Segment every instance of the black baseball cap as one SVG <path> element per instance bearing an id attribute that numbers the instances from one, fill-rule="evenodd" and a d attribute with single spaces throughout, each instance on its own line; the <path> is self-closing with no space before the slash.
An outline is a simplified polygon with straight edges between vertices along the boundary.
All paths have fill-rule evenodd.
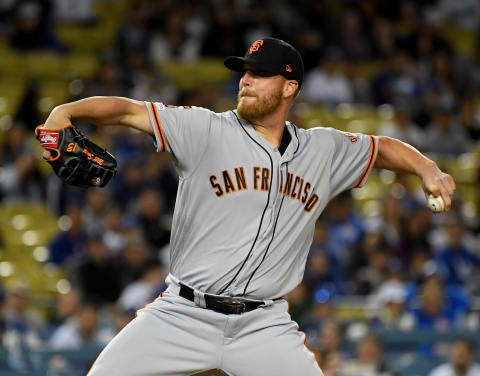
<path id="1" fill-rule="evenodd" d="M 302 84 L 304 75 L 304 65 L 300 54 L 292 45 L 282 40 L 268 37 L 261 39 L 255 41 L 247 50 L 244 57 L 231 56 L 224 59 L 224 65 L 229 69 L 238 72 L 243 72 L 243 68 L 244 64 L 248 64 L 260 70 L 268 73 L 281 75 L 290 80 L 296 80 L 299 84 L 299 89 Z"/>

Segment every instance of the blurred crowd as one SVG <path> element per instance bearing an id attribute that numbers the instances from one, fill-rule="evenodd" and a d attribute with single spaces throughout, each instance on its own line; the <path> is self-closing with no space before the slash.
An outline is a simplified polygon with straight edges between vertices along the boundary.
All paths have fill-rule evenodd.
<path id="1" fill-rule="evenodd" d="M 206 57 L 221 58 L 231 55 L 242 55 L 252 41 L 270 35 L 289 41 L 298 48 L 304 58 L 306 73 L 303 88 L 295 106 L 306 105 L 329 110 L 346 103 L 356 106 L 393 105 L 395 117 L 381 124 L 377 133 L 404 140 L 423 151 L 453 158 L 476 149 L 480 139 L 480 37 L 467 53 L 459 51 L 458 43 L 445 37 L 445 27 L 476 35 L 480 30 L 480 3 L 476 0 L 342 0 L 222 1 L 131 0 L 111 46 L 99 55 L 100 66 L 94 77 L 82 77 L 70 84 L 72 100 L 94 95 L 115 95 L 179 105 L 197 105 L 219 110 L 227 103 L 235 104 L 238 76 L 224 82 L 186 90 L 176 87 L 169 76 L 155 67 L 166 61 L 194 62 Z M 88 124 L 76 123 L 84 132 L 116 155 L 120 171 L 106 189 L 78 189 L 62 185 L 56 177 L 46 173 L 31 131 L 48 116 L 39 106 L 39 83 L 32 80 L 0 148 L 0 198 L 4 203 L 45 202 L 54 216 L 60 218 L 61 228 L 48 242 L 49 261 L 67 272 L 70 287 L 56 298 L 46 315 L 37 313 L 29 287 L 22 283 L 9 284 L 0 293 L 0 345 L 9 351 L 8 366 L 19 371 L 35 369 L 36 359 L 28 354 L 28 349 L 48 348 L 70 350 L 103 346 L 135 316 L 135 311 L 154 299 L 165 288 L 164 279 L 168 271 L 170 226 L 176 195 L 178 176 L 168 156 L 154 152 L 153 139 L 128 129 L 94 127 Z M 434 217 L 425 205 L 425 199 L 406 176 L 396 175 L 395 190 L 377 199 L 381 202 L 379 215 L 366 216 L 357 210 L 350 192 L 343 193 L 331 202 L 317 223 L 303 283 L 288 295 L 291 315 L 308 335 L 308 341 L 327 376 L 395 375 L 383 359 L 381 341 L 372 334 L 384 330 L 411 332 L 422 329 L 444 332 L 456 330 L 480 334 L 480 307 L 475 298 L 480 292 L 480 222 L 465 216 L 463 197 L 456 196 L 451 213 Z M 42 50 L 68 55 L 69 49 L 55 33 L 57 23 L 96 25 L 95 3 L 115 0 L 1 0 L 0 5 L 0 36 L 11 49 L 20 53 Z M 443 357 L 447 363 L 434 371 L 431 376 L 453 375 L 452 370 L 463 370 L 462 375 L 480 375 L 479 366 L 474 364 L 475 344 L 461 339 L 449 347 L 445 343 L 421 344 L 411 350 L 422 355 Z M 338 315 L 340 302 L 358 303 L 365 314 L 361 318 Z M 51 368 L 66 369 L 65 360 L 54 358 Z M 345 341 L 353 341 L 357 347 L 345 350 Z M 474 199 L 480 205 L 480 190 Z"/>

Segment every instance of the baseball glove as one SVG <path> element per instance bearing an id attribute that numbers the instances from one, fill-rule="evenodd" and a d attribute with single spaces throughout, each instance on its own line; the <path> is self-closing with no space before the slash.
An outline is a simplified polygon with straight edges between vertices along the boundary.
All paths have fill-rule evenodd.
<path id="1" fill-rule="evenodd" d="M 89 140 L 75 127 L 70 125 L 57 129 L 43 129 L 43 124 L 35 128 L 35 134 L 42 147 L 50 152 L 51 156 L 45 159 L 52 167 L 56 175 L 67 184 L 79 187 L 104 187 L 115 174 L 117 163 L 115 157 L 105 149 L 103 149 Z"/>

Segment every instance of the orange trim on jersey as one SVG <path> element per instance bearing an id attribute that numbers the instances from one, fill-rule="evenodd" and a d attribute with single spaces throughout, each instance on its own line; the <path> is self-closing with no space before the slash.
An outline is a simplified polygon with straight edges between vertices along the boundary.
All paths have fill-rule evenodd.
<path id="1" fill-rule="evenodd" d="M 373 165 L 373 162 L 377 147 L 375 140 L 373 136 L 369 136 L 371 141 L 371 149 L 369 159 L 366 167 L 360 178 L 356 184 L 355 184 L 354 188 L 357 188 L 361 186 L 364 182 L 367 176 Z"/>
<path id="2" fill-rule="evenodd" d="M 159 120 L 158 117 L 157 111 L 154 104 L 151 101 L 150 103 L 153 115 L 153 116 L 155 123 L 156 128 L 157 126 L 157 131 L 159 135 L 161 142 L 161 151 L 164 152 L 166 151 L 166 146 L 165 139 L 163 131 L 163 129 Z"/>

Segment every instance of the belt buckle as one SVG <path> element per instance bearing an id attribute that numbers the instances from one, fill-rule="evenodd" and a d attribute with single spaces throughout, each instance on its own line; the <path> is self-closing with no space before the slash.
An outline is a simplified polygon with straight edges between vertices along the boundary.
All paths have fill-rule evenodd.
<path id="1" fill-rule="evenodd" d="M 245 312 L 246 310 L 246 306 L 245 302 L 237 299 L 231 299 L 229 303 L 231 304 L 232 313 L 236 314 L 240 314 Z"/>

